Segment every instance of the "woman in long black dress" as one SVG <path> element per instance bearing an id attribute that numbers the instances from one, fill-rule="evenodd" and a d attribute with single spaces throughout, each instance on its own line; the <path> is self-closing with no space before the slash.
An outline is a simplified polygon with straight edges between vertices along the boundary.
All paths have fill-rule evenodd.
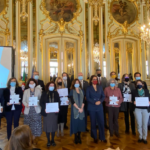
<path id="1" fill-rule="evenodd" d="M 57 135 L 59 138 L 59 131 L 61 128 L 61 136 L 64 136 L 64 130 L 65 116 L 66 116 L 65 111 L 65 106 L 60 106 L 60 110 L 58 116 L 58 128 Z M 61 77 L 58 77 L 55 82 L 56 86 L 56 89 L 61 89 L 65 88 L 64 85 L 63 81 Z M 69 101 L 68 102 L 69 104 Z"/>
<path id="2" fill-rule="evenodd" d="M 48 141 L 47 146 L 49 147 L 50 145 L 54 146 L 56 145 L 54 140 L 55 134 L 56 130 L 57 132 L 58 126 L 58 112 L 54 113 L 47 113 L 46 110 L 46 103 L 54 103 L 58 102 L 58 103 L 60 107 L 60 100 L 58 92 L 56 90 L 56 86 L 54 82 L 52 81 L 50 82 L 46 85 L 46 91 L 42 93 L 42 94 L 41 98 L 40 103 L 42 110 L 41 109 L 41 114 L 43 117 L 43 129 L 46 133 L 47 139 Z M 50 142 L 50 134 L 51 132 L 52 139 Z"/>
<path id="3" fill-rule="evenodd" d="M 70 135 L 75 134 L 75 144 L 80 143 L 81 145 L 81 136 L 80 138 L 81 132 L 85 132 L 85 122 L 84 105 L 84 93 L 82 89 L 81 88 L 81 84 L 79 80 L 77 79 L 75 79 L 72 83 L 70 94 L 71 102 L 72 103 L 71 108 L 71 114 Z"/>

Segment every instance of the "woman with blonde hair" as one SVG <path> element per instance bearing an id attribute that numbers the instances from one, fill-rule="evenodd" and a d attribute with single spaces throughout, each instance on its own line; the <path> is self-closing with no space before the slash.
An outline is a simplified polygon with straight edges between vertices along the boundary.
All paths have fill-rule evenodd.
<path id="1" fill-rule="evenodd" d="M 33 143 L 33 138 L 30 127 L 27 125 L 23 125 L 21 126 L 20 126 L 14 129 L 14 130 L 11 136 L 9 141 L 4 150 L 39 150 L 41 149 L 33 148 L 32 141 Z"/>
<path id="2" fill-rule="evenodd" d="M 60 106 L 60 110 L 58 116 L 58 128 L 57 135 L 59 138 L 59 131 L 61 128 L 61 136 L 64 136 L 64 128 L 65 118 L 66 112 L 65 114 L 66 106 Z M 58 77 L 55 82 L 56 86 L 56 90 L 65 88 L 63 80 L 61 77 Z"/>

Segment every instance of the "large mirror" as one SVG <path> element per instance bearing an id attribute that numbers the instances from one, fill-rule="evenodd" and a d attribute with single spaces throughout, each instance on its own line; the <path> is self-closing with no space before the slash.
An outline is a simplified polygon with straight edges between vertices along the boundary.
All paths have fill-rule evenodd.
<path id="1" fill-rule="evenodd" d="M 50 45 L 50 54 L 49 52 L 50 58 L 50 81 L 55 81 L 58 75 L 58 43 L 57 42 L 54 42 L 50 43 L 49 47 Z"/>
<path id="2" fill-rule="evenodd" d="M 131 78 L 132 81 L 133 79 L 132 74 L 133 76 L 133 57 L 132 59 L 133 55 L 133 43 L 127 42 L 126 46 L 127 50 L 126 48 L 127 52 L 127 71 Z"/>
<path id="3" fill-rule="evenodd" d="M 66 42 L 66 49 L 67 63 L 67 72 L 70 78 L 72 78 L 74 75 L 74 52 L 75 50 L 74 45 L 75 47 L 74 43 L 70 42 Z"/>
<path id="4" fill-rule="evenodd" d="M 120 77 L 120 63 L 119 58 L 120 44 L 118 43 L 114 43 L 114 49 L 115 63 L 115 71 L 118 77 L 119 79 Z"/>

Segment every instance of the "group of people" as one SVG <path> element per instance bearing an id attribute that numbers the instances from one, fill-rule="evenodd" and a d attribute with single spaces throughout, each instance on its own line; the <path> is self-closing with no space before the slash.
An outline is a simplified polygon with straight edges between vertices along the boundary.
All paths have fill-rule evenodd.
<path id="1" fill-rule="evenodd" d="M 43 131 L 46 132 L 47 140 L 47 147 L 56 145 L 54 138 L 57 131 L 57 136 L 64 136 L 64 129 L 68 129 L 67 122 L 67 118 L 68 106 L 70 103 L 71 105 L 70 135 L 74 134 L 75 138 L 74 140 L 75 144 L 82 143 L 81 136 L 81 132 L 89 131 L 87 128 L 87 119 L 88 113 L 90 117 L 91 129 L 91 136 L 94 140 L 95 143 L 98 143 L 98 139 L 102 142 L 106 143 L 107 141 L 105 138 L 105 128 L 110 130 L 110 136 L 114 135 L 119 138 L 119 128 L 118 121 L 119 111 L 123 111 L 125 118 L 125 124 L 126 128 L 125 132 L 128 134 L 130 130 L 129 119 L 129 115 L 130 113 L 132 134 L 136 135 L 135 123 L 135 119 L 136 119 L 139 136 L 138 142 L 142 142 L 147 144 L 147 128 L 149 117 L 149 107 L 137 107 L 135 99 L 137 97 L 148 97 L 150 101 L 150 95 L 146 83 L 141 80 L 141 74 L 138 72 L 134 73 L 135 81 L 131 82 L 128 74 L 124 74 L 120 83 L 116 79 L 116 72 L 111 72 L 109 81 L 104 77 L 101 76 L 101 69 L 96 69 L 96 75 L 92 75 L 90 78 L 89 83 L 83 79 L 83 73 L 78 73 L 78 77 L 71 82 L 66 72 L 62 73 L 62 77 L 57 77 L 55 81 L 51 81 L 45 86 L 43 81 L 39 79 L 39 75 L 38 71 L 34 72 L 33 78 L 29 79 L 23 92 L 16 78 L 12 78 L 8 81 L 7 88 L 3 91 L 4 101 L 4 110 L 7 122 L 7 136 L 8 140 L 12 141 L 11 137 L 12 123 L 14 117 L 14 128 L 16 128 L 13 133 L 19 128 L 19 120 L 21 113 L 22 107 L 22 103 L 25 107 L 24 112 L 24 124 L 29 126 L 31 130 L 35 145 L 38 141 L 38 137 L 40 137 L 42 133 L 42 123 L 43 125 Z M 62 107 L 61 102 L 61 98 L 57 90 L 64 88 L 68 88 L 68 100 L 66 101 L 67 105 Z M 59 111 L 54 113 L 48 113 L 46 110 L 46 104 L 49 103 L 56 103 L 56 101 L 59 105 Z M 10 95 L 18 94 L 20 99 L 18 104 L 10 104 Z M 29 97 L 37 97 L 39 101 L 38 102 L 37 106 L 29 106 Z M 132 102 L 124 102 L 124 94 L 132 94 Z M 112 101 L 111 97 L 118 97 L 115 105 L 110 102 Z M 109 126 L 107 123 L 106 114 L 108 111 L 108 118 Z M 97 136 L 97 125 L 99 130 L 99 139 Z M 42 121 L 42 117 L 43 115 L 43 123 Z"/>

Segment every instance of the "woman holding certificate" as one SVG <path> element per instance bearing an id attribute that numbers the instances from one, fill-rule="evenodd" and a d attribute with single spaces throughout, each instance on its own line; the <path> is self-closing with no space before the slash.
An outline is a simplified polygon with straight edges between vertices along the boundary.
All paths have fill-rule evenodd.
<path id="1" fill-rule="evenodd" d="M 43 117 L 43 129 L 46 133 L 47 139 L 48 140 L 47 147 L 50 147 L 50 145 L 54 146 L 56 145 L 54 140 L 55 134 L 56 130 L 57 132 L 58 126 L 58 117 L 60 102 L 60 100 L 58 92 L 56 91 L 56 87 L 55 82 L 52 81 L 50 82 L 46 85 L 46 91 L 42 93 L 41 100 L 40 99 L 40 104 L 42 108 L 41 113 Z M 51 142 L 50 139 L 50 132 L 51 134 Z"/>
<path id="2" fill-rule="evenodd" d="M 95 143 L 98 143 L 97 135 L 96 122 L 96 121 L 98 122 L 99 132 L 99 138 L 102 142 L 106 143 L 107 142 L 105 138 L 105 135 L 104 130 L 105 132 L 104 125 L 104 119 L 103 108 L 103 104 L 102 104 L 104 100 L 105 96 L 103 91 L 102 86 L 98 85 L 98 83 L 97 76 L 93 75 L 92 77 L 91 75 L 90 81 L 90 85 L 87 89 L 86 93 L 86 97 L 88 105 L 88 109 L 90 117 L 91 123 L 91 135 L 94 140 Z"/>
<path id="3" fill-rule="evenodd" d="M 72 103 L 71 108 L 71 114 L 70 135 L 75 134 L 75 144 L 80 143 L 80 144 L 82 143 L 81 138 L 81 132 L 85 132 L 85 121 L 84 104 L 84 93 L 81 87 L 81 84 L 79 80 L 77 79 L 75 79 L 72 83 L 70 94 L 71 102 Z"/>
<path id="4" fill-rule="evenodd" d="M 137 126 L 139 135 L 139 139 L 138 141 L 139 143 L 142 142 L 146 144 L 147 144 L 147 128 L 149 117 L 148 109 L 150 104 L 150 95 L 148 90 L 143 88 L 143 82 L 140 80 L 139 79 L 136 83 L 136 89 L 132 91 L 132 101 L 134 104 L 133 110 L 134 110 L 135 117 L 137 122 Z"/>
<path id="5" fill-rule="evenodd" d="M 110 136 L 113 136 L 114 131 L 115 133 L 115 134 L 118 138 L 119 136 L 119 129 L 118 122 L 119 108 L 123 100 L 122 95 L 120 89 L 116 87 L 116 83 L 115 79 L 111 79 L 109 80 L 109 84 L 110 86 L 106 88 L 105 88 L 104 92 L 105 96 L 105 103 L 108 109 L 109 122 L 109 126 Z"/>
<path id="6" fill-rule="evenodd" d="M 66 112 L 65 114 L 66 110 L 66 105 L 62 105 L 61 107 L 60 105 L 60 110 L 58 116 L 58 128 L 57 135 L 59 138 L 59 131 L 61 128 L 61 136 L 64 136 L 64 125 L 66 120 L 65 116 L 66 118 Z M 64 87 L 63 79 L 60 77 L 58 77 L 55 82 L 57 91 L 58 89 L 62 89 L 66 87 Z M 69 104 L 69 101 L 68 102 Z"/>
<path id="7" fill-rule="evenodd" d="M 16 78 L 12 78 L 8 80 L 7 87 L 4 91 L 4 109 L 7 122 L 7 135 L 8 141 L 11 135 L 12 126 L 13 118 L 14 120 L 14 128 L 18 127 L 19 125 L 19 120 L 22 108 L 22 99 L 23 93 L 21 87 L 19 87 L 18 80 L 17 82 Z"/>
<path id="8" fill-rule="evenodd" d="M 36 88 L 37 83 L 35 79 L 29 79 L 26 85 L 26 89 L 27 88 L 24 92 L 23 99 L 23 103 L 25 107 L 24 114 L 24 124 L 29 125 L 29 126 L 31 129 L 33 136 L 35 144 L 36 144 L 38 139 L 37 137 L 40 137 L 42 133 L 42 126 L 41 117 L 40 112 L 41 114 L 41 108 L 39 104 L 39 101 L 41 97 L 41 89 L 37 87 Z M 34 99 L 34 102 L 31 102 L 31 100 L 33 101 Z"/>
<path id="9" fill-rule="evenodd" d="M 122 93 L 123 99 L 124 97 L 124 101 L 121 105 L 120 110 L 124 112 L 125 121 L 126 129 L 125 133 L 127 133 L 128 135 L 129 131 L 129 115 L 130 113 L 131 123 L 131 127 L 133 136 L 134 135 L 136 135 L 135 130 L 135 119 L 133 111 L 131 108 L 132 108 L 133 104 L 131 100 L 132 96 L 131 91 L 135 89 L 135 86 L 132 82 L 131 84 L 129 80 L 129 76 L 128 74 L 124 74 L 122 78 L 122 83 L 119 83 L 118 85 L 118 89 L 119 87 Z M 129 97 L 126 96 L 130 96 L 130 100 Z"/>

